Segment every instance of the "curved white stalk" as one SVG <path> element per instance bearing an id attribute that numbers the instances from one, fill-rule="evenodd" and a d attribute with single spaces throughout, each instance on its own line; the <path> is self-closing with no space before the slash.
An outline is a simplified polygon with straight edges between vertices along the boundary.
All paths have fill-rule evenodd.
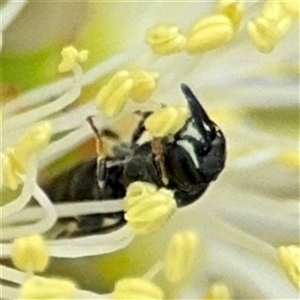
<path id="1" fill-rule="evenodd" d="M 5 30 L 14 20 L 26 5 L 28 1 L 27 0 L 23 0 L 15 1 L 11 0 L 2 8 L 1 13 L 1 32 L 4 32 Z"/>
<path id="2" fill-rule="evenodd" d="M 24 184 L 22 188 L 22 190 L 20 194 L 17 198 L 0 208 L 1 220 L 3 220 L 7 217 L 22 210 L 30 200 L 32 196 L 34 190 L 37 172 L 37 163 L 36 159 L 32 159 L 29 163 L 26 173 L 26 175 L 24 175 Z"/>
<path id="3" fill-rule="evenodd" d="M 65 217 L 72 217 L 92 214 L 103 213 L 111 213 L 118 212 L 123 210 L 123 200 L 117 200 L 113 199 L 111 200 L 99 200 L 101 201 L 93 200 L 83 200 L 80 202 L 63 202 L 59 204 L 53 204 L 58 218 Z M 22 223 L 26 223 L 36 221 L 41 219 L 44 217 L 45 213 L 44 209 L 40 207 L 30 207 L 24 209 L 16 214 L 11 215 L 4 220 L 1 220 L 2 223 L 6 225 L 12 224 L 18 222 Z"/>
<path id="4" fill-rule="evenodd" d="M 73 80 L 72 78 L 66 78 L 37 89 L 31 91 L 12 100 L 2 107 L 4 117 L 15 113 L 20 107 L 25 108 L 29 108 L 37 103 L 41 104 L 46 101 L 50 99 L 58 96 L 62 94 L 68 90 L 72 86 Z M 133 59 L 138 56 L 145 51 L 145 45 L 141 44 L 142 45 L 135 45 L 125 53 L 123 52 L 97 65 L 88 71 L 83 75 L 82 85 L 84 86 L 88 85 L 92 83 L 100 77 L 105 75 L 110 72 L 120 67 Z"/>
<path id="5" fill-rule="evenodd" d="M 32 110 L 26 111 L 11 117 L 3 122 L 3 133 L 11 131 L 15 131 L 17 128 L 21 128 L 25 126 L 28 126 L 50 115 L 62 110 L 66 107 L 72 103 L 79 97 L 81 93 L 82 79 L 82 72 L 81 67 L 78 66 L 74 71 L 74 81 L 69 91 L 68 90 L 65 94 L 53 101 L 37 108 L 33 108 Z"/>
<path id="6" fill-rule="evenodd" d="M 273 250 L 269 257 L 270 261 L 259 258 L 234 247 L 227 244 L 227 245 L 215 240 L 212 246 L 210 256 L 214 258 L 211 260 L 210 269 L 211 277 L 214 274 L 218 274 L 218 276 L 229 282 L 238 290 L 244 290 L 243 297 L 247 298 L 264 299 L 298 299 L 298 291 L 289 281 L 283 270 L 280 270 L 279 266 L 275 260 L 275 250 Z"/>
<path id="7" fill-rule="evenodd" d="M 133 239 L 134 235 L 126 225 L 121 229 L 111 233 L 107 234 L 99 235 L 70 239 L 63 239 L 49 242 L 51 256 L 55 257 L 68 258 L 72 258 L 90 256 L 103 254 L 107 253 L 111 253 L 121 249 L 127 246 Z"/>
<path id="8" fill-rule="evenodd" d="M 55 208 L 49 199 L 46 195 L 36 183 L 33 192 L 33 196 L 37 202 L 41 205 L 46 214 L 44 218 L 38 221 L 37 223 L 29 225 L 23 225 L 11 227 L 2 228 L 1 239 L 5 241 L 14 239 L 18 237 L 35 234 L 43 233 L 50 229 L 55 223 L 57 218 L 57 214 L 56 213 Z"/>
<path id="9" fill-rule="evenodd" d="M 1 292 L 1 299 L 6 300 L 17 299 L 18 290 L 15 288 L 9 286 L 3 285 L 5 284 L 0 284 Z"/>

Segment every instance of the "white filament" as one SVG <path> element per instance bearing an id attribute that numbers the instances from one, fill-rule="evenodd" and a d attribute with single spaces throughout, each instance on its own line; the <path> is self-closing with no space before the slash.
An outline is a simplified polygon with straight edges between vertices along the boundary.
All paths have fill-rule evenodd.
<path id="1" fill-rule="evenodd" d="M 114 200 L 116 199 L 108 200 L 102 200 L 98 201 L 94 200 L 90 200 L 82 200 L 82 202 L 67 202 L 62 201 L 62 203 L 54 205 L 58 218 L 65 217 L 73 217 L 101 213 L 111 213 L 118 212 L 123 210 L 123 200 Z M 36 221 L 44 217 L 45 212 L 42 208 L 38 207 L 28 207 L 30 208 L 25 208 L 16 214 L 9 215 L 5 220 L 0 221 L 4 224 L 12 224 L 18 222 L 22 223 L 26 223 Z"/>
<path id="2" fill-rule="evenodd" d="M 12 1 L 8 1 L 8 2 L 1 11 L 1 32 L 4 32 L 6 28 L 10 25 L 22 10 L 24 8 L 28 1 L 26 0 L 20 0 L 16 1 L 10 0 Z"/>
<path id="3" fill-rule="evenodd" d="M 21 211 L 26 205 L 30 200 L 33 193 L 36 179 L 37 171 L 37 164 L 36 159 L 32 159 L 29 163 L 28 166 L 24 180 L 24 184 L 22 188 L 22 190 L 20 194 L 17 198 L 5 205 L 0 208 L 1 222 L 8 216 L 14 213 Z"/>
<path id="4" fill-rule="evenodd" d="M 6 116 L 13 114 L 21 107 L 25 109 L 30 107 L 36 104 L 41 104 L 46 101 L 50 99 L 58 96 L 70 89 L 73 83 L 73 78 L 67 78 L 55 82 L 43 87 L 36 89 L 18 97 L 12 100 L 3 106 L 3 114 Z M 116 69 L 124 65 L 129 61 L 142 54 L 145 50 L 145 46 L 143 44 L 139 45 L 135 45 L 129 50 L 125 53 L 123 52 L 97 65 L 93 68 L 86 72 L 83 77 L 82 85 L 84 86 L 88 85 L 92 83 L 99 78 Z"/>

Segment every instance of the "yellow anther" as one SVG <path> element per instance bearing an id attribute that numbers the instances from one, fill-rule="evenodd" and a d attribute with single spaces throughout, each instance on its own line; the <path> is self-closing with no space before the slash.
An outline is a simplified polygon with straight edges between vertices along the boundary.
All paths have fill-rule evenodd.
<path id="1" fill-rule="evenodd" d="M 264 19 L 272 20 L 277 22 L 281 20 L 283 18 L 287 16 L 287 12 L 286 11 L 283 7 L 282 3 L 278 1 L 277 2 L 271 1 L 270 0 L 265 2 L 261 13 L 261 17 L 266 18 Z"/>
<path id="2" fill-rule="evenodd" d="M 3 169 L 2 173 L 3 179 L 3 184 L 12 190 L 16 190 L 18 186 L 22 183 L 22 175 L 25 173 L 28 162 L 32 156 L 38 154 L 48 145 L 51 135 L 51 124 L 48 122 L 43 122 L 36 125 L 29 130 L 20 140 L 14 148 L 9 148 L 5 150 L 4 154 L 1 154 L 1 161 Z"/>
<path id="3" fill-rule="evenodd" d="M 295 150 L 284 150 L 278 157 L 278 161 L 284 165 L 290 168 L 299 170 L 300 165 L 300 161 L 299 152 Z"/>
<path id="4" fill-rule="evenodd" d="M 88 58 L 88 52 L 87 50 L 77 51 L 73 46 L 69 46 L 64 48 L 61 52 L 62 58 L 62 60 L 58 67 L 59 72 L 63 73 L 74 69 L 74 68 L 78 63 L 82 63 L 86 61 Z"/>
<path id="5" fill-rule="evenodd" d="M 163 137 L 168 135 L 172 135 L 179 131 L 184 125 L 186 121 L 190 115 L 190 113 L 187 107 L 162 107 L 156 111 L 146 119 L 145 123 L 145 127 L 150 133 L 154 137 Z"/>
<path id="6" fill-rule="evenodd" d="M 267 1 L 264 6 L 262 12 L 262 18 L 264 18 L 270 21 L 270 26 L 272 26 L 276 29 L 273 29 L 275 33 L 271 29 L 270 31 L 274 39 L 278 41 L 283 37 L 284 37 L 287 32 L 290 28 L 292 24 L 292 18 L 284 8 L 282 3 L 279 2 Z"/>
<path id="7" fill-rule="evenodd" d="M 106 115 L 110 117 L 118 115 L 123 109 L 129 99 L 133 86 L 133 80 L 130 76 L 129 72 L 124 70 L 118 72 L 100 91 L 96 99 L 96 104 L 99 110 L 103 111 Z"/>
<path id="8" fill-rule="evenodd" d="M 230 291 L 228 287 L 225 283 L 219 282 L 215 282 L 217 283 L 212 284 L 207 292 L 207 293 L 203 299 L 204 300 L 210 300 L 214 299 L 217 300 L 221 299 L 226 300 L 231 300 L 232 298 Z"/>
<path id="9" fill-rule="evenodd" d="M 287 33 L 291 27 L 292 23 L 292 18 L 285 8 L 281 2 L 270 1 L 265 2 L 265 3 L 260 17 L 248 23 L 248 33 L 252 41 L 259 51 L 263 53 L 270 53 L 279 42 Z"/>
<path id="10" fill-rule="evenodd" d="M 195 24 L 191 31 L 187 40 L 187 50 L 191 53 L 202 53 L 222 46 L 230 41 L 233 37 L 234 32 L 234 28 L 231 20 L 226 16 L 222 14 L 217 14 L 201 20 Z"/>
<path id="11" fill-rule="evenodd" d="M 76 285 L 72 281 L 64 279 L 52 278 L 32 277 L 23 283 L 20 292 L 19 299 L 61 299 L 71 299 L 75 297 L 77 290 Z"/>
<path id="12" fill-rule="evenodd" d="M 198 247 L 199 242 L 197 234 L 195 232 L 188 230 L 184 231 L 180 231 L 173 235 L 169 245 L 166 253 L 165 264 L 165 275 L 168 280 L 173 283 L 178 283 L 183 280 L 187 277 L 193 265 Z"/>
<path id="13" fill-rule="evenodd" d="M 2 170 L 2 178 L 4 186 L 5 186 L 12 190 L 16 190 L 18 187 L 23 181 L 21 176 L 23 172 L 23 168 L 20 164 L 16 158 L 14 153 L 14 149 L 10 148 L 5 150 L 5 154 L 1 153 L 1 165 L 3 169 Z"/>
<path id="14" fill-rule="evenodd" d="M 300 18 L 300 1 L 298 0 L 294 0 L 290 1 L 286 0 L 281 0 L 282 2 L 282 4 L 285 10 L 294 17 Z"/>
<path id="15" fill-rule="evenodd" d="M 114 290 L 112 294 L 112 299 L 117 300 L 135 299 L 137 300 L 141 299 L 150 300 L 159 300 L 164 298 L 164 294 L 161 288 L 153 283 L 144 279 L 140 278 L 125 278 L 118 281 L 115 286 Z"/>
<path id="16" fill-rule="evenodd" d="M 291 17 L 285 17 L 279 22 L 260 17 L 255 20 L 248 22 L 248 33 L 253 42 L 259 51 L 263 53 L 270 53 L 287 32 L 291 26 Z"/>
<path id="17" fill-rule="evenodd" d="M 148 234 L 162 227 L 171 216 L 172 216 L 176 209 L 176 204 L 173 193 L 169 190 L 162 188 L 158 190 L 155 186 L 149 183 L 141 182 L 137 181 L 128 186 L 125 200 L 125 219 L 128 221 L 128 225 L 133 229 L 136 234 Z"/>
<path id="18" fill-rule="evenodd" d="M 231 21 L 236 30 L 239 26 L 243 17 L 244 13 L 244 5 L 236 0 L 219 0 L 218 2 L 217 9 L 218 13 L 226 15 Z"/>
<path id="19" fill-rule="evenodd" d="M 279 260 L 281 264 L 289 278 L 296 286 L 300 291 L 300 247 L 291 245 L 292 246 L 282 246 L 278 248 L 277 252 Z"/>
<path id="20" fill-rule="evenodd" d="M 151 47 L 154 53 L 163 55 L 167 55 L 180 52 L 184 47 L 186 43 L 186 39 L 180 32 L 178 28 L 174 26 L 163 25 L 161 26 L 156 26 L 147 30 L 146 35 L 146 40 L 147 44 Z"/>
<path id="21" fill-rule="evenodd" d="M 46 121 L 37 124 L 33 127 L 22 137 L 18 143 L 15 148 L 15 155 L 18 160 L 22 165 L 26 165 L 26 164 L 33 153 L 37 154 L 44 150 L 49 143 L 52 131 L 51 123 Z"/>
<path id="22" fill-rule="evenodd" d="M 146 101 L 149 98 L 156 86 L 158 77 L 159 77 L 159 74 L 154 72 L 146 72 L 142 70 L 138 70 L 138 71 L 131 72 L 131 77 L 133 80 L 133 87 L 131 91 L 131 97 L 133 101 L 141 103 Z"/>
<path id="23" fill-rule="evenodd" d="M 48 264 L 49 260 L 49 253 L 47 245 L 43 237 L 39 235 L 32 235 L 34 236 L 22 237 L 15 239 L 12 245 L 12 249 L 11 258 L 15 266 L 19 269 L 28 272 L 43 272 L 46 268 Z"/>

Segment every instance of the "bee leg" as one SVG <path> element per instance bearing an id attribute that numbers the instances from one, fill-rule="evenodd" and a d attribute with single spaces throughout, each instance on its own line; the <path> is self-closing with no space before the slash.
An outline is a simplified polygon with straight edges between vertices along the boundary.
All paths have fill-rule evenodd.
<path id="1" fill-rule="evenodd" d="M 135 114 L 141 117 L 141 119 L 138 124 L 136 128 L 133 133 L 131 141 L 131 145 L 135 145 L 138 140 L 142 135 L 145 131 L 146 130 L 144 125 L 145 119 L 153 112 L 148 112 L 136 111 Z"/>
<path id="2" fill-rule="evenodd" d="M 97 160 L 97 175 L 96 173 L 98 185 L 101 190 L 103 190 L 105 187 L 105 183 L 107 175 L 107 162 L 105 157 L 102 158 L 98 157 Z"/>
<path id="3" fill-rule="evenodd" d="M 105 188 L 105 182 L 107 175 L 107 163 L 104 143 L 103 138 L 105 136 L 105 132 L 103 133 L 98 131 L 98 130 L 94 124 L 92 115 L 88 117 L 86 119 L 94 133 L 95 137 L 96 144 L 97 162 L 96 175 L 99 188 L 102 190 Z"/>
<path id="4" fill-rule="evenodd" d="M 169 181 L 166 173 L 165 164 L 165 160 L 162 142 L 161 138 L 153 138 L 152 143 L 151 141 L 152 153 L 153 153 L 155 157 L 155 161 L 161 173 L 161 179 L 164 185 L 167 185 Z"/>

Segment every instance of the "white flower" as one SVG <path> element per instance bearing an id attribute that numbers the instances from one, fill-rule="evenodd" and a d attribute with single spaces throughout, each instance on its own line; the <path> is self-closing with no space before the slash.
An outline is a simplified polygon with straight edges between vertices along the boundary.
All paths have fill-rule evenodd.
<path id="1" fill-rule="evenodd" d="M 2 106 L 2 162 L 4 169 L 2 181 L 3 201 L 1 209 L 1 258 L 11 258 L 13 240 L 28 235 L 43 234 L 53 227 L 58 218 L 119 211 L 123 208 L 123 201 L 94 201 L 54 205 L 38 184 L 38 172 L 91 138 L 93 133 L 85 118 L 94 115 L 97 128 L 113 127 L 124 118 L 131 118 L 136 110 L 156 110 L 163 104 L 170 106 L 187 105 L 178 87 L 183 82 L 191 86 L 212 119 L 222 128 L 228 142 L 228 157 L 225 170 L 202 197 L 192 205 L 177 210 L 172 218 L 156 232 L 139 238 L 127 225 L 111 233 L 68 239 L 47 240 L 50 257 L 68 258 L 69 275 L 78 283 L 76 298 L 97 299 L 112 297 L 142 297 L 161 300 L 164 289 L 165 298 L 180 299 L 231 299 L 297 299 L 299 283 L 299 247 L 283 247 L 299 244 L 299 167 L 297 122 L 299 82 L 298 29 L 295 25 L 296 7 L 279 4 L 253 2 L 244 4 L 221 0 L 218 6 L 212 2 L 189 2 L 105 3 L 104 8 L 110 10 L 115 28 L 126 35 L 121 52 L 85 71 L 79 63 L 86 59 L 74 59 L 74 65 L 67 64 L 73 75 L 22 94 Z M 31 274 L 30 289 L 25 281 L 20 293 L 18 287 L 23 285 L 26 274 L 13 268 L 1 265 L 2 292 L 5 299 L 15 299 L 20 295 L 40 295 L 34 285 L 40 280 Z M 163 277 L 165 250 L 172 235 L 183 229 L 192 232 L 193 238 L 184 243 L 184 234 L 172 248 L 171 258 L 180 265 L 187 261 L 191 269 L 183 283 Z M 41 120 L 51 125 L 51 134 L 47 131 L 37 143 L 23 143 L 22 137 L 33 128 L 40 128 Z M 104 91 L 92 95 L 90 101 L 71 107 L 89 86 L 103 86 L 106 82 Z M 53 281 L 57 289 L 51 298 L 58 298 L 60 286 L 68 285 L 70 290 L 65 297 L 74 297 L 75 284 Z M 143 279 L 123 279 L 113 294 L 102 295 L 109 285 L 120 278 L 142 276 Z M 129 101 L 133 86 L 142 88 L 133 94 L 149 97 L 148 101 Z M 90 258 L 82 260 L 82 266 L 70 258 L 81 258 L 97 255 L 96 259 Z M 117 74 L 112 84 L 107 78 L 100 82 L 104 76 Z M 28 205 L 33 195 L 38 205 L 33 208 Z M 184 252 L 193 254 L 194 264 L 184 256 Z M 115 106 L 107 108 L 107 99 L 114 100 Z M 151 27 L 151 38 L 144 42 L 146 34 Z M 14 195 L 5 186 L 18 188 Z M 12 15 L 3 22 L 8 25 L 12 20 Z M 142 74 L 147 81 L 140 80 L 136 74 Z M 94 3 L 92 7 L 99 8 L 103 3 Z M 147 281 L 156 281 L 161 289 Z M 201 241 L 196 246 L 194 235 Z M 123 265 L 126 260 L 130 261 L 129 266 Z M 106 107 L 101 112 L 101 103 Z M 56 272 L 57 276 L 67 275 Z"/>

